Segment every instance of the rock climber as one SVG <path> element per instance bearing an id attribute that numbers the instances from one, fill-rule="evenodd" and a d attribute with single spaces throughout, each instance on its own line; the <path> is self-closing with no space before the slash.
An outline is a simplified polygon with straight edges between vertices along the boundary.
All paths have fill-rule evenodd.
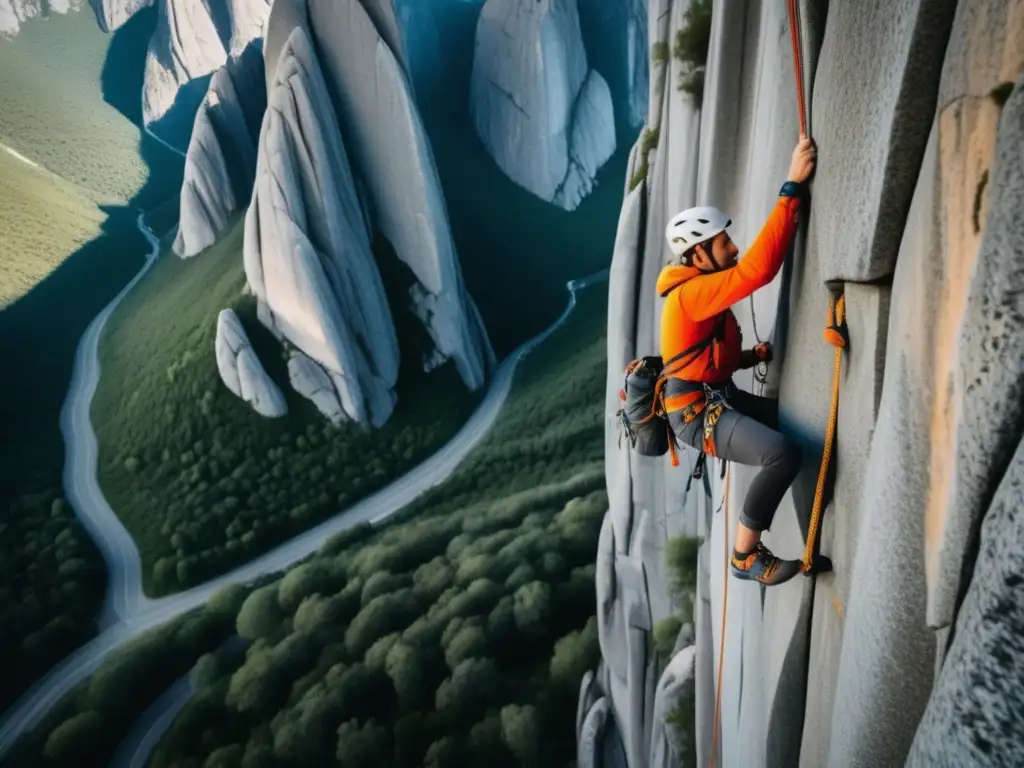
<path id="1" fill-rule="evenodd" d="M 771 215 L 748 252 L 738 260 L 739 250 L 725 230 L 733 223 L 725 214 L 713 207 L 692 207 L 672 217 L 665 234 L 675 259 L 662 270 L 657 282 L 658 295 L 665 298 L 660 341 L 665 377 L 664 408 L 676 439 L 710 456 L 762 468 L 750 486 L 740 517 L 731 564 L 733 576 L 770 585 L 782 584 L 800 572 L 801 561 L 777 558 L 761 541 L 762 532 L 769 529 L 779 503 L 800 469 L 801 457 L 798 445 L 778 430 L 778 400 L 756 396 L 736 387 L 731 378 L 737 370 L 771 360 L 772 350 L 768 343 L 741 352 L 741 332 L 730 306 L 771 282 L 779 271 L 795 234 L 803 186 L 814 170 L 817 148 L 803 133 L 792 155 L 790 170 Z"/>

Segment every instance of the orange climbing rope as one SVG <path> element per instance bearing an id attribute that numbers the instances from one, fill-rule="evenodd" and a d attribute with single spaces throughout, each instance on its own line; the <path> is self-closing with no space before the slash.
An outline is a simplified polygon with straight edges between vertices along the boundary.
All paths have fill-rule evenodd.
<path id="1" fill-rule="evenodd" d="M 804 89 L 804 79 L 802 49 L 800 35 L 800 23 L 799 0 L 787 0 L 787 7 L 793 55 L 797 97 L 798 115 L 801 133 L 807 135 L 808 131 Z"/>
<path id="2" fill-rule="evenodd" d="M 802 564 L 805 573 L 810 567 L 814 541 L 819 526 L 824 487 L 824 480 L 828 468 L 838 411 L 838 391 L 842 349 L 845 344 L 845 327 L 842 322 L 844 311 L 843 297 L 831 303 L 831 324 L 826 330 L 826 339 L 835 345 L 835 337 L 839 338 L 843 343 L 837 346 L 832 402 L 827 440 L 817 487 L 811 523 L 808 533 L 806 550 Z M 729 548 L 729 522 L 728 513 L 729 473 L 726 472 L 722 506 L 723 514 L 722 538 L 723 542 L 723 589 L 721 625 L 710 767 L 715 768 L 718 749 L 726 635 L 730 553 Z M 799 0 L 787 0 L 787 10 L 793 54 L 799 125 L 802 135 L 808 135 L 806 103 L 804 89 L 803 62 L 800 29 Z"/>
<path id="3" fill-rule="evenodd" d="M 835 439 L 839 402 L 839 390 L 843 350 L 847 344 L 847 335 L 845 321 L 845 299 L 842 295 L 830 297 L 829 323 L 824 333 L 825 340 L 835 347 L 833 376 L 830 411 L 821 463 L 819 471 L 812 510 L 802 562 L 802 570 L 805 574 L 810 571 L 813 564 L 813 552 L 821 520 L 825 483 Z"/>

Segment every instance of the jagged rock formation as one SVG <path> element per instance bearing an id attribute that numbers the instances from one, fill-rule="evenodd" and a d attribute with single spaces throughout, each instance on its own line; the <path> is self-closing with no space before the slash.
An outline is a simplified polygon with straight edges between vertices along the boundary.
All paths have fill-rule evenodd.
<path id="1" fill-rule="evenodd" d="M 249 203 L 255 176 L 259 130 L 266 104 L 263 60 L 260 41 L 256 40 L 239 56 L 233 56 L 214 75 L 195 121 L 185 162 L 178 230 L 173 247 L 174 253 L 183 258 L 194 256 L 214 243 L 227 227 L 233 213 Z"/>
<path id="2" fill-rule="evenodd" d="M 185 149 L 194 118 L 206 91 L 208 76 L 224 65 L 229 55 L 240 55 L 253 40 L 261 38 L 271 4 L 266 0 L 163 0 L 160 4 L 158 23 L 151 39 L 145 67 L 143 94 L 143 118 L 147 127 L 172 145 Z"/>
<path id="3" fill-rule="evenodd" d="M 536 196 L 572 211 L 591 192 L 597 172 L 617 148 L 611 93 L 603 76 L 588 67 L 575 0 L 486 0 L 478 22 L 471 85 L 471 110 L 477 133 L 500 168 L 510 178 Z"/>
<path id="4" fill-rule="evenodd" d="M 306 355 L 290 367 L 291 381 L 328 416 L 335 419 L 340 410 L 359 423 L 384 424 L 393 409 L 399 359 L 398 344 L 384 288 L 372 251 L 369 224 L 358 201 L 353 174 L 316 54 L 303 28 L 294 28 L 277 60 L 261 133 L 255 191 L 246 217 L 244 259 L 247 281 L 259 303 L 261 320 Z M 310 370 L 315 361 L 323 375 Z M 327 377 L 331 392 L 325 393 Z"/>
<path id="5" fill-rule="evenodd" d="M 692 645 L 688 645 L 676 652 L 659 679 L 654 699 L 654 711 L 652 717 L 651 756 L 651 765 L 687 764 L 683 757 L 691 746 L 692 732 L 680 732 L 669 720 L 673 710 L 682 703 L 692 702 L 695 692 L 695 670 L 696 648 Z"/>
<path id="6" fill-rule="evenodd" d="M 271 418 L 287 415 L 287 405 L 280 390 L 264 369 L 251 346 L 242 324 L 233 310 L 224 309 L 218 315 L 215 347 L 217 366 L 222 380 L 230 391 L 250 404 L 258 414 Z"/>
<path id="7" fill-rule="evenodd" d="M 594 768 L 602 764 L 602 741 L 609 712 L 608 700 L 601 698 L 587 709 L 585 716 L 579 726 L 578 760 L 577 765 L 581 768 Z"/>
<path id="8" fill-rule="evenodd" d="M 20 30 L 21 24 L 27 20 L 55 13 L 62 15 L 78 10 L 82 4 L 82 0 L 52 0 L 48 3 L 41 0 L 0 0 L 0 36 L 14 37 Z"/>
<path id="9" fill-rule="evenodd" d="M 101 30 L 106 33 L 114 32 L 137 12 L 154 4 L 158 0 L 90 0 L 98 24 Z"/>
<path id="10" fill-rule="evenodd" d="M 1020 559 L 1024 546 L 1021 506 L 1024 330 L 1024 155 L 1024 4 L 1018 0 L 907 0 L 876 7 L 802 0 L 805 76 L 813 134 L 821 150 L 813 203 L 786 269 L 773 284 L 734 308 L 747 342 L 771 338 L 777 347 L 764 394 L 779 397 L 783 424 L 804 446 L 805 465 L 765 541 L 779 555 L 797 558 L 803 549 L 831 396 L 832 349 L 822 341 L 830 280 L 843 285 L 851 340 L 842 369 L 835 479 L 827 494 L 819 549 L 834 560 L 835 571 L 768 589 L 732 581 L 728 592 L 719 764 L 760 766 L 979 765 L 1020 763 L 1022 693 Z M 652 68 L 647 128 L 658 131 L 643 183 L 625 195 L 613 263 L 609 312 L 609 414 L 628 360 L 657 350 L 660 304 L 652 286 L 668 254 L 662 233 L 667 215 L 698 202 L 727 209 L 735 223 L 730 232 L 741 248 L 750 245 L 774 202 L 798 133 L 792 57 L 783 3 L 716 1 L 701 114 L 675 86 L 674 62 Z M 712 494 L 683 494 L 687 470 L 620 450 L 610 426 L 606 454 L 610 508 L 599 543 L 597 582 L 602 663 L 584 703 L 607 700 L 630 767 L 680 764 L 657 750 L 655 660 L 647 656 L 650 629 L 672 610 L 663 560 L 664 539 L 686 525 L 705 538 L 698 561 L 695 680 L 698 765 L 710 760 L 725 558 L 754 469 L 733 465 L 724 484 L 712 460 Z M 648 32 L 651 42 L 672 40 L 688 1 L 651 0 Z M 637 142 L 628 173 L 645 166 Z M 754 390 L 751 374 L 740 372 L 736 384 Z"/>
<path id="11" fill-rule="evenodd" d="M 646 118 L 651 54 L 647 34 L 647 0 L 578 0 L 580 22 L 588 60 L 592 66 L 603 73 L 608 81 L 620 114 L 633 127 L 640 127 Z"/>
<path id="12" fill-rule="evenodd" d="M 288 360 L 288 369 L 290 383 L 294 390 L 311 401 L 321 413 L 334 423 L 339 424 L 347 419 L 342 403 L 342 398 L 330 375 L 319 365 L 301 352 L 293 351 Z"/>
<path id="13" fill-rule="evenodd" d="M 366 8 L 384 0 L 308 0 L 309 28 L 318 48 L 335 107 L 360 180 L 365 188 L 375 227 L 417 279 L 410 296 L 436 348 L 455 363 L 464 382 L 471 390 L 483 386 L 488 368 L 495 362 L 479 313 L 465 288 L 450 229 L 440 181 L 406 72 L 373 21 Z"/>

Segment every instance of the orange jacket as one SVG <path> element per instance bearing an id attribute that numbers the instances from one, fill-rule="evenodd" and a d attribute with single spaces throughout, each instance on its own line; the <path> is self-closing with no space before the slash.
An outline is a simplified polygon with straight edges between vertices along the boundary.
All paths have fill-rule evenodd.
<path id="1" fill-rule="evenodd" d="M 671 376 L 688 381 L 717 384 L 728 381 L 739 367 L 742 338 L 736 319 L 729 307 L 771 282 L 780 270 L 796 229 L 799 197 L 780 196 L 775 207 L 754 243 L 734 267 L 714 273 L 704 273 L 693 267 L 671 265 L 664 268 L 657 280 L 658 295 L 666 298 L 661 323 L 661 356 L 666 362 L 681 352 L 713 336 L 717 339 L 681 368 L 677 365 L 667 369 Z M 666 398 L 666 411 L 673 411 L 687 405 L 678 398 Z"/>

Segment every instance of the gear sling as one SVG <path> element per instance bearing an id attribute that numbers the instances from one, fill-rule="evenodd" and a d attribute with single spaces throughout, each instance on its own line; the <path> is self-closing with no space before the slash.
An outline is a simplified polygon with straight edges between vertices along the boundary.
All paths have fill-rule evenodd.
<path id="1" fill-rule="evenodd" d="M 620 448 L 623 435 L 627 436 L 633 449 L 640 455 L 657 457 L 670 452 L 672 466 L 678 466 L 677 439 L 668 419 L 665 407 L 665 389 L 670 378 L 693 362 L 711 346 L 710 364 L 713 368 L 717 357 L 715 346 L 723 340 L 727 311 L 721 313 L 711 334 L 664 362 L 660 356 L 648 356 L 631 361 L 626 368 L 623 388 L 619 394 L 622 405 L 617 414 L 622 427 L 619 442 Z M 703 392 L 705 396 L 686 406 L 683 411 L 684 422 L 689 424 L 703 412 L 705 416 L 702 454 L 694 473 L 694 477 L 701 477 L 704 455 L 715 455 L 713 436 L 714 426 L 727 403 L 708 386 L 697 382 L 685 382 L 687 390 L 679 394 Z"/>

